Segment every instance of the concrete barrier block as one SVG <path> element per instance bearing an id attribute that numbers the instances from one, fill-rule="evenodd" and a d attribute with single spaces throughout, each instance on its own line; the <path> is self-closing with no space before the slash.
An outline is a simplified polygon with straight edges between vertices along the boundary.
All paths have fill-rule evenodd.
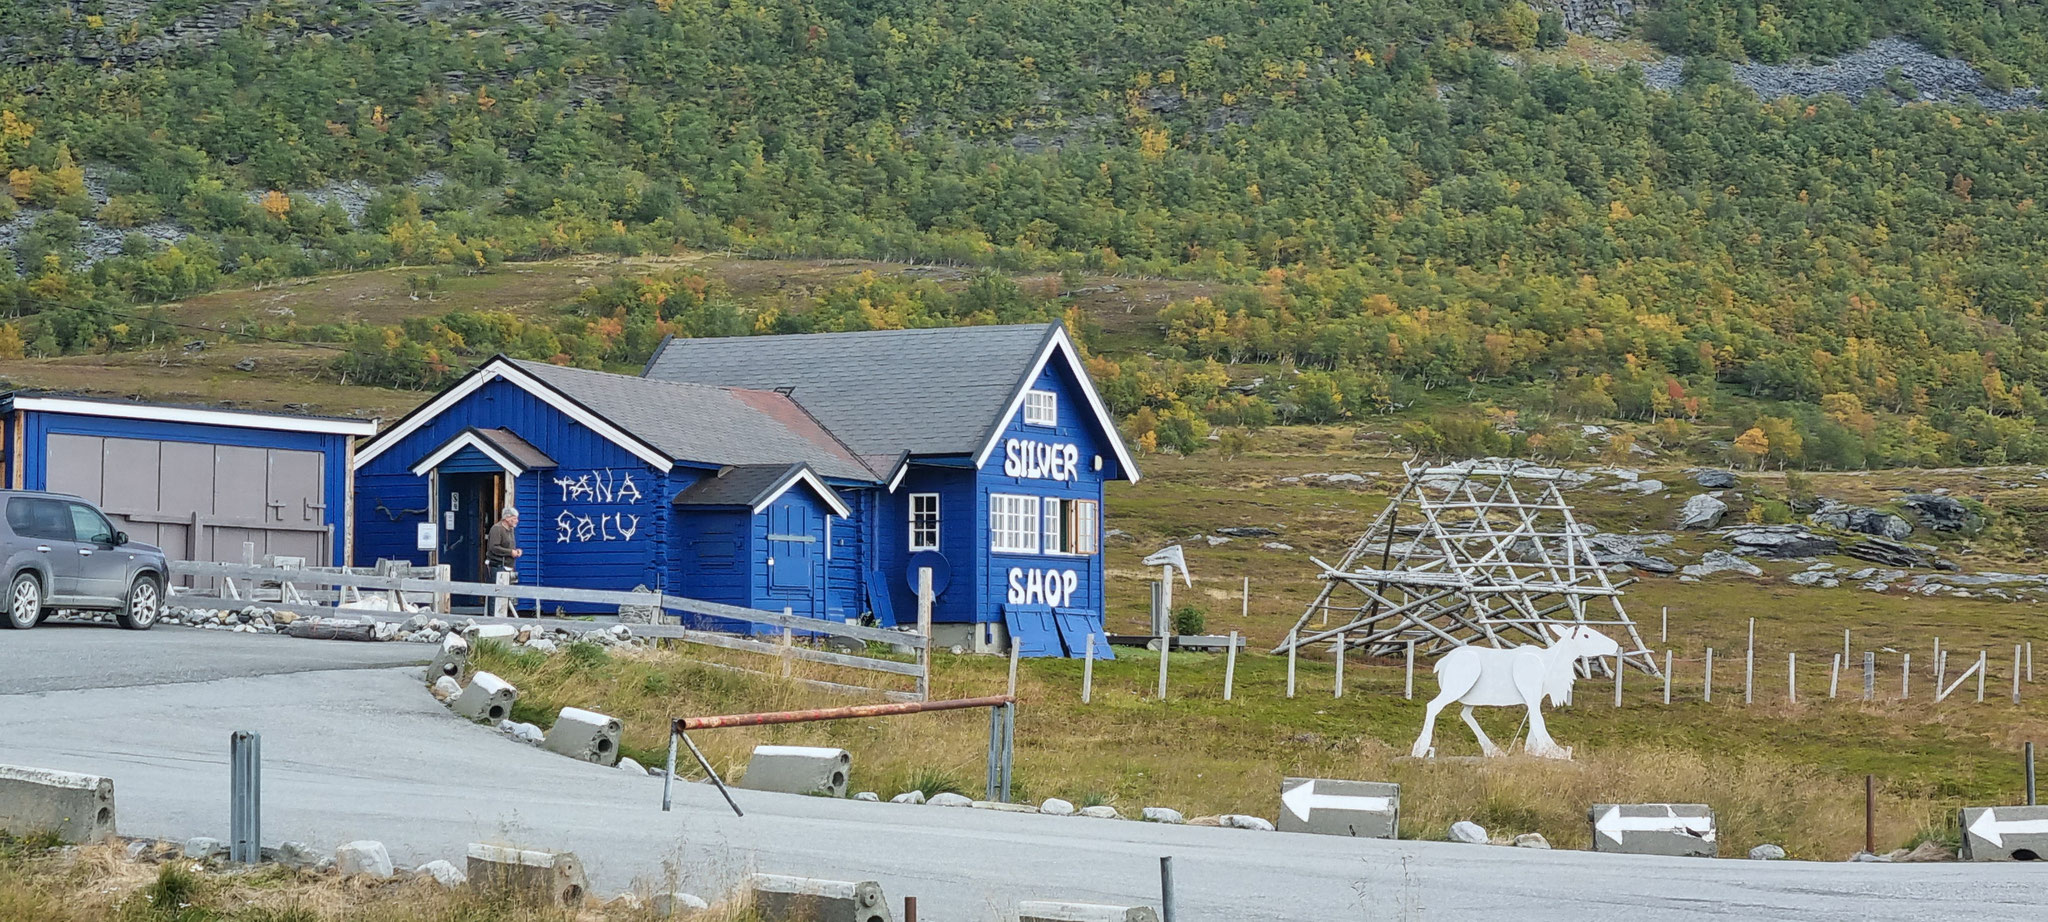
<path id="1" fill-rule="evenodd" d="M 2035 861 L 2048 856 L 2048 807 L 2040 806 L 1964 807 L 1960 812 L 1960 825 L 1963 831 L 1961 857 L 1969 861 Z"/>
<path id="2" fill-rule="evenodd" d="M 751 894 L 755 911 L 761 918 L 794 922 L 894 922 L 887 898 L 878 883 L 871 881 L 835 881 L 762 874 L 756 874 L 749 879 L 747 889 Z"/>
<path id="3" fill-rule="evenodd" d="M 619 756 L 618 746 L 622 728 L 621 722 L 606 715 L 574 707 L 566 707 L 561 710 L 553 727 L 546 732 L 542 745 L 548 750 L 573 758 L 608 766 L 617 763 Z"/>
<path id="4" fill-rule="evenodd" d="M 1018 922 L 1159 922 L 1159 915 L 1153 908 L 1142 906 L 1128 906 L 1050 901 L 1025 901 L 1019 904 Z"/>
<path id="5" fill-rule="evenodd" d="M 469 644 L 462 636 L 451 633 L 445 638 L 427 667 L 426 680 L 430 685 L 442 677 L 448 677 L 459 680 L 461 674 L 468 666 Z"/>
<path id="6" fill-rule="evenodd" d="M 582 905 L 589 888 L 583 865 L 573 853 L 524 850 L 511 847 L 472 843 L 467 849 L 467 876 L 470 886 L 489 891 L 512 891 L 527 899 L 551 906 L 575 908 Z"/>
<path id="7" fill-rule="evenodd" d="M 516 688 L 508 682 L 488 672 L 478 672 L 470 683 L 450 706 L 456 713 L 472 720 L 486 720 L 494 724 L 509 717 L 518 695 Z"/>
<path id="8" fill-rule="evenodd" d="M 103 840 L 116 834 L 116 824 L 113 783 L 111 778 L 36 768 L 0 765 L 0 830 L 19 836 L 48 832 L 67 844 L 82 844 Z"/>
<path id="9" fill-rule="evenodd" d="M 1593 827 L 1593 851 L 1687 857 L 1717 857 L 1717 824 L 1711 807 L 1701 804 L 1661 804 L 1596 804 L 1589 811 L 1589 820 Z"/>
<path id="10" fill-rule="evenodd" d="M 850 755 L 842 749 L 824 747 L 770 746 L 755 747 L 747 769 L 737 786 L 747 789 L 798 794 L 822 794 L 834 797 L 844 797 L 850 775 Z"/>
<path id="11" fill-rule="evenodd" d="M 1399 784 L 1328 779 L 1284 778 L 1281 787 L 1281 808 L 1277 825 L 1278 831 L 1375 838 L 1398 838 L 1400 790 Z"/>

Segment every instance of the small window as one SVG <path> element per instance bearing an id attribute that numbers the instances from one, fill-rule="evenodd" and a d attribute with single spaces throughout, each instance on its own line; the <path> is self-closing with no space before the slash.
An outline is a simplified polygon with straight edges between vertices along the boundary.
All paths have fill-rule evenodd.
<path id="1" fill-rule="evenodd" d="M 913 552 L 938 549 L 940 545 L 940 525 L 939 494 L 933 493 L 910 494 L 909 501 L 909 530 L 908 549 Z"/>
<path id="2" fill-rule="evenodd" d="M 75 535 L 75 540 L 86 543 L 109 545 L 113 543 L 114 528 L 96 509 L 80 503 L 67 503 Z"/>
<path id="3" fill-rule="evenodd" d="M 1041 501 L 1039 497 L 999 494 L 989 494 L 991 550 L 1001 553 L 1038 553 L 1040 545 L 1040 515 Z"/>
<path id="4" fill-rule="evenodd" d="M 1062 514 L 1064 503 L 1056 498 L 1045 498 L 1043 502 L 1043 523 L 1044 527 L 1043 548 L 1046 553 L 1070 553 L 1066 540 L 1067 534 L 1066 523 Z"/>
<path id="5" fill-rule="evenodd" d="M 10 528 L 17 536 L 68 541 L 75 540 L 75 527 L 62 504 L 54 500 L 31 497 L 14 497 L 8 501 L 7 516 Z"/>
<path id="6" fill-rule="evenodd" d="M 1099 502 L 1091 500 L 1071 500 L 1045 499 L 1043 508 L 1044 540 L 1043 546 L 1046 553 L 1081 555 L 1091 555 L 1099 552 Z"/>
<path id="7" fill-rule="evenodd" d="M 1027 392 L 1024 407 L 1024 422 L 1029 425 L 1052 427 L 1058 424 L 1057 396 L 1053 391 L 1031 390 Z"/>

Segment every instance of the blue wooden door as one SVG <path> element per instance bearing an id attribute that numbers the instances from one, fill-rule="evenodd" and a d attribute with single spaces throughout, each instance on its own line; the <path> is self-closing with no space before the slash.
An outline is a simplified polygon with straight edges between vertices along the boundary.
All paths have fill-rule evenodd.
<path id="1" fill-rule="evenodd" d="M 770 507 L 766 547 L 769 558 L 768 588 L 771 595 L 779 604 L 793 609 L 798 614 L 817 618 L 823 589 L 820 578 L 821 539 L 815 512 L 801 503 L 781 502 Z"/>

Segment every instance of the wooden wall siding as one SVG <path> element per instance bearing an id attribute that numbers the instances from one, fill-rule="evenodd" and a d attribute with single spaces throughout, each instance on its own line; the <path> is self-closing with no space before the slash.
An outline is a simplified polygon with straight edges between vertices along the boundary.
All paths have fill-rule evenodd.
<path id="1" fill-rule="evenodd" d="M 1008 421 L 995 450 L 979 471 L 973 496 L 979 541 L 973 576 L 977 590 L 975 620 L 986 622 L 1002 621 L 1002 606 L 1007 604 L 1010 570 L 1019 569 L 1076 573 L 1078 583 L 1072 599 L 1060 607 L 1102 613 L 1104 566 L 1101 553 L 1083 556 L 1052 554 L 998 554 L 989 549 L 988 496 L 993 492 L 1096 501 L 1099 516 L 1105 481 L 1122 475 L 1108 438 L 1086 403 L 1071 372 L 1061 362 L 1050 362 L 1032 386 L 1057 394 L 1057 427 L 1025 425 L 1022 408 Z M 1072 481 L 1009 476 L 1004 473 L 1004 441 L 1013 438 L 1046 443 L 1076 445 L 1079 462 Z M 955 584 L 962 580 L 958 562 L 955 566 Z M 1102 457 L 1102 470 L 1095 470 L 1094 458 Z M 1098 538 L 1105 525 L 1098 520 Z"/>
<path id="2" fill-rule="evenodd" d="M 846 518 L 829 520 L 830 554 L 826 564 L 825 608 L 827 617 L 836 620 L 857 617 L 866 612 L 864 567 L 868 566 L 868 552 L 872 542 L 869 532 L 874 519 L 875 490 L 838 487 L 837 492 L 854 514 Z"/>
<path id="3" fill-rule="evenodd" d="M 906 575 L 909 562 L 908 537 L 909 496 L 916 493 L 938 493 L 940 510 L 940 551 L 951 568 L 950 586 L 938 595 L 932 611 L 935 623 L 974 622 L 977 616 L 975 569 L 987 535 L 986 511 L 977 511 L 975 495 L 976 472 L 961 458 L 957 466 L 915 465 L 894 493 L 878 499 L 876 568 L 886 583 L 899 620 L 914 624 L 917 600 Z"/>

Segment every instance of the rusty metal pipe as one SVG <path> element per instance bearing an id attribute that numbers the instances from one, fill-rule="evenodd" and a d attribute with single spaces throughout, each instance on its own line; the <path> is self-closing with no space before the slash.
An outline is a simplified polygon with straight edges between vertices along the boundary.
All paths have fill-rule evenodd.
<path id="1" fill-rule="evenodd" d="M 672 722 L 673 732 L 680 733 L 689 730 L 796 723 L 844 719 L 851 719 L 999 706 L 1013 703 L 1017 700 L 1009 694 L 977 698 L 864 705 L 793 711 L 676 718 Z"/>

